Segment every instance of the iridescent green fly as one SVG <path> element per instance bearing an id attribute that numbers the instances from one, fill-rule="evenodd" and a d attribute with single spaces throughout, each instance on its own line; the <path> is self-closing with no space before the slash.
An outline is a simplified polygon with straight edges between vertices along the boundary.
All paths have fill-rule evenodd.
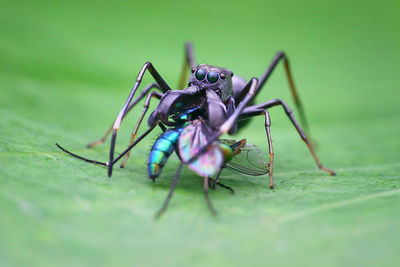
<path id="1" fill-rule="evenodd" d="M 290 89 L 304 126 L 308 128 L 300 100 L 294 84 L 286 55 L 282 52 L 278 52 L 266 70 L 259 79 L 253 78 L 248 82 L 227 69 L 204 64 L 196 65 L 191 43 L 187 43 L 184 64 L 179 85 L 180 90 L 172 90 L 149 61 L 144 64 L 124 105 L 112 125 L 102 138 L 87 145 L 91 148 L 105 141 L 108 136 L 112 131 L 109 161 L 105 162 L 96 161 L 79 156 L 70 152 L 56 144 L 63 151 L 75 157 L 90 163 L 106 166 L 108 170 L 108 176 L 111 177 L 113 166 L 124 156 L 120 168 L 124 167 L 129 156 L 131 149 L 158 126 L 162 129 L 162 133 L 153 145 L 148 160 L 148 176 L 154 181 L 159 175 L 169 156 L 175 151 L 181 161 L 171 185 L 170 192 L 157 216 L 161 215 L 166 209 L 176 186 L 183 164 L 187 165 L 193 171 L 204 178 L 204 194 L 211 214 L 217 214 L 208 197 L 208 192 L 210 181 L 212 186 L 219 185 L 228 189 L 233 193 L 233 189 L 219 182 L 219 178 L 223 169 L 227 167 L 249 175 L 262 175 L 269 173 L 269 187 L 274 188 L 273 173 L 274 156 L 270 130 L 271 122 L 268 109 L 275 106 L 281 106 L 301 137 L 308 147 L 315 161 L 320 169 L 334 176 L 334 171 L 325 167 L 321 164 L 304 132 L 297 122 L 291 110 L 284 101 L 276 99 L 255 105 L 253 99 L 261 89 L 268 79 L 279 62 L 283 61 Z M 265 116 L 265 128 L 269 151 L 268 160 L 260 150 L 242 140 L 238 142 L 219 138 L 224 134 L 234 134 L 252 118 L 261 115 Z M 133 131 L 129 146 L 115 159 L 114 155 L 117 133 L 125 116 L 145 97 L 144 109 Z M 160 102 L 148 118 L 149 127 L 143 134 L 136 138 L 139 129 L 150 106 L 150 102 L 154 97 Z M 144 88 L 134 100 L 134 96 L 146 71 L 150 72 L 155 81 Z M 186 70 L 189 66 L 191 70 L 188 86 L 184 89 Z"/>

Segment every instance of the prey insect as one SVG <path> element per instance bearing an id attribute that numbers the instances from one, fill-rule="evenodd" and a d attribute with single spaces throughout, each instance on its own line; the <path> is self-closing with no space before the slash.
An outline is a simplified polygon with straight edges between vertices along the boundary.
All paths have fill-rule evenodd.
<path id="1" fill-rule="evenodd" d="M 306 118 L 296 89 L 293 80 L 288 59 L 284 52 L 278 52 L 264 73 L 258 79 L 253 77 L 247 82 L 227 69 L 204 64 L 197 65 L 194 56 L 192 45 L 188 42 L 185 47 L 185 57 L 178 89 L 173 91 L 150 62 L 146 62 L 139 73 L 135 83 L 124 105 L 113 123 L 102 138 L 87 145 L 91 148 L 105 141 L 112 132 L 108 163 L 85 158 L 68 151 L 57 144 L 60 149 L 73 156 L 90 163 L 106 166 L 108 170 L 108 176 L 111 177 L 114 165 L 122 158 L 121 168 L 125 166 L 131 150 L 152 131 L 158 126 L 162 129 L 163 133 L 158 137 L 151 150 L 148 160 L 148 177 L 154 180 L 159 176 L 169 156 L 175 151 L 181 162 L 178 167 L 168 195 L 157 216 L 161 215 L 166 209 L 176 187 L 182 168 L 184 164 L 204 179 L 204 185 L 203 190 L 210 212 L 216 214 L 208 196 L 209 187 L 219 185 L 228 189 L 233 193 L 233 189 L 219 182 L 219 178 L 223 169 L 228 168 L 253 176 L 269 174 L 269 185 L 272 190 L 274 186 L 273 173 L 274 155 L 271 136 L 271 121 L 268 109 L 277 106 L 281 106 L 300 136 L 307 146 L 317 165 L 320 169 L 334 176 L 334 171 L 323 166 L 315 153 L 312 145 L 287 104 L 278 98 L 258 104 L 253 103 L 254 96 L 258 94 L 269 78 L 279 62 L 283 62 L 290 90 L 304 127 L 308 129 Z M 268 157 L 264 156 L 262 152 L 256 147 L 246 143 L 245 139 L 238 141 L 219 138 L 224 134 L 234 134 L 255 116 L 265 116 L 265 123 L 266 139 L 268 146 Z M 121 154 L 115 158 L 115 149 L 117 134 L 123 120 L 127 115 L 143 98 L 144 104 L 143 110 L 132 133 L 129 145 Z M 149 109 L 151 99 L 157 99 L 159 103 L 153 112 L 149 115 L 147 120 L 149 128 L 142 134 L 138 136 L 139 129 Z M 147 70 L 156 82 L 148 85 L 134 98 L 144 75 Z M 187 87 L 184 86 L 186 82 L 186 71 L 191 70 Z"/>

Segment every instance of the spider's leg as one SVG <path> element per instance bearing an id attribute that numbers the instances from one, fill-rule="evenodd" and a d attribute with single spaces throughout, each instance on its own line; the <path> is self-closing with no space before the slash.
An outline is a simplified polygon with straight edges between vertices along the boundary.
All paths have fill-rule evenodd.
<path id="1" fill-rule="evenodd" d="M 204 177 L 204 185 L 203 190 L 206 202 L 210 212 L 214 217 L 215 215 L 216 217 L 217 213 L 210 200 L 209 197 L 208 193 L 209 185 L 208 186 L 209 177 Z"/>
<path id="2" fill-rule="evenodd" d="M 305 113 L 296 88 L 290 66 L 288 56 L 282 51 L 278 51 L 275 55 L 273 59 L 265 71 L 260 77 L 257 87 L 256 94 L 260 91 L 268 80 L 275 69 L 279 62 L 283 61 L 284 67 L 290 90 L 296 106 L 299 112 L 301 122 L 307 133 L 309 134 L 309 127 L 306 118 Z M 239 89 L 235 96 L 236 103 L 239 103 L 245 96 L 247 92 Z M 238 85 L 240 89 L 240 82 Z"/>
<path id="3" fill-rule="evenodd" d="M 78 155 L 69 151 L 61 146 L 57 143 L 54 144 L 59 148 L 59 149 L 68 154 L 72 156 L 73 157 L 77 158 L 86 162 L 91 163 L 97 165 L 108 166 L 108 162 L 102 162 L 86 158 Z"/>
<path id="4" fill-rule="evenodd" d="M 183 164 L 184 163 L 180 163 L 178 167 L 177 171 L 173 180 L 171 184 L 170 190 L 167 196 L 161 209 L 156 213 L 155 218 L 158 218 L 165 212 L 172 197 L 178 181 Z"/>
<path id="5" fill-rule="evenodd" d="M 332 175 L 336 175 L 334 171 L 323 166 L 318 158 L 315 153 L 314 149 L 312 145 L 294 117 L 292 111 L 289 107 L 284 101 L 277 99 L 269 101 L 257 105 L 251 106 L 246 108 L 241 115 L 240 119 L 245 119 L 250 117 L 259 115 L 264 114 L 265 110 L 274 106 L 278 106 L 278 105 L 282 106 L 286 114 L 299 134 L 301 138 L 306 144 L 316 163 L 320 169 Z"/>
<path id="6" fill-rule="evenodd" d="M 298 92 L 294 83 L 294 81 L 290 66 L 288 56 L 282 51 L 278 51 L 272 61 L 265 72 L 260 76 L 258 87 L 261 88 L 265 83 L 268 79 L 279 62 L 283 61 L 284 66 L 286 75 L 289 85 L 290 90 L 296 106 L 299 112 L 301 122 L 307 133 L 309 133 L 309 128 L 301 101 L 300 100 Z"/>
<path id="7" fill-rule="evenodd" d="M 157 83 L 152 83 L 148 85 L 140 92 L 140 93 L 138 97 L 132 101 L 132 102 L 129 106 L 125 116 L 126 116 L 133 107 L 142 99 L 146 96 L 148 92 L 154 88 L 160 90 L 159 85 L 158 87 Z M 99 139 L 92 142 L 87 145 L 88 148 L 92 148 L 100 144 L 104 143 L 109 134 L 111 133 L 113 128 L 113 123 L 108 129 L 104 135 Z"/>
<path id="8" fill-rule="evenodd" d="M 268 147 L 269 151 L 269 178 L 270 188 L 273 189 L 274 187 L 273 173 L 273 169 L 274 155 L 270 129 L 271 123 L 271 121 L 269 113 L 266 108 L 262 108 L 251 106 L 244 109 L 244 110 L 239 118 L 239 120 L 247 119 L 256 116 L 260 115 L 264 115 L 265 117 L 265 128 L 267 136 Z"/>
<path id="9" fill-rule="evenodd" d="M 148 129 L 140 136 L 131 144 L 121 153 L 113 160 L 111 165 L 113 165 L 121 159 L 127 153 L 134 147 L 145 137 L 156 127 L 156 126 L 157 125 L 153 126 Z"/>
<path id="10" fill-rule="evenodd" d="M 152 131 L 154 130 L 155 126 L 151 127 L 145 132 L 140 136 L 130 145 L 115 159 L 111 162 L 104 162 L 86 158 L 78 155 L 69 151 L 61 146 L 57 143 L 56 144 L 56 145 L 59 149 L 72 156 L 75 158 L 97 165 L 102 165 L 108 167 L 113 165 L 119 161 L 117 160 L 119 160 L 134 147 L 144 138 Z"/>
<path id="11" fill-rule="evenodd" d="M 196 62 L 193 50 L 193 46 L 192 43 L 188 42 L 185 45 L 185 54 L 182 68 L 178 86 L 178 89 L 184 89 L 187 81 L 188 69 L 191 68 L 189 69 L 196 67 Z"/>
<path id="12" fill-rule="evenodd" d="M 103 162 L 90 159 L 83 157 L 73 153 L 62 147 L 57 143 L 56 144 L 57 147 L 64 152 L 74 157 L 84 161 L 90 163 L 97 165 L 102 165 L 107 167 L 111 165 L 113 165 L 127 153 L 138 143 L 152 131 L 155 127 L 156 126 L 154 126 L 150 128 L 144 133 L 139 137 L 130 145 L 128 147 L 125 151 L 120 154 L 117 158 L 112 161 L 114 162 Z"/>
<path id="13" fill-rule="evenodd" d="M 148 70 L 159 86 L 164 93 L 171 89 L 154 67 L 150 62 L 146 62 L 142 68 L 138 75 L 135 83 L 123 107 L 119 113 L 114 123 L 113 127 L 109 157 L 109 162 L 113 162 L 117 133 L 119 129 L 123 119 L 127 112 L 133 97 L 137 90 L 141 82 L 143 77 L 146 70 Z M 110 164 L 108 167 L 108 176 L 111 177 L 112 173 L 112 169 L 113 165 Z"/>
<path id="14" fill-rule="evenodd" d="M 131 137 L 129 145 L 130 145 L 133 143 L 144 117 L 148 110 L 150 106 L 150 102 L 153 97 L 158 99 L 159 101 L 163 95 L 161 93 L 153 91 L 147 97 L 144 104 L 144 108 L 140 117 L 131 135 Z M 128 157 L 129 159 L 130 151 L 126 154 L 125 154 L 124 158 L 120 166 L 121 168 L 125 167 Z"/>

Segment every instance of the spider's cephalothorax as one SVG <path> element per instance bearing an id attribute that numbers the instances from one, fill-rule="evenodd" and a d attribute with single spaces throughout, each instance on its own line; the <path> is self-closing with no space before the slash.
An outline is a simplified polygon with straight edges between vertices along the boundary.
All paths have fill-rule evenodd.
<path id="1" fill-rule="evenodd" d="M 279 62 L 283 62 L 293 98 L 304 126 L 308 129 L 305 117 L 291 73 L 288 60 L 284 52 L 278 52 L 268 67 L 259 79 L 253 78 L 248 81 L 236 75 L 227 69 L 204 64 L 197 65 L 194 56 L 192 45 L 187 43 L 183 70 L 179 84 L 179 90 L 172 90 L 150 62 L 144 64 L 126 101 L 111 127 L 102 138 L 89 144 L 89 148 L 103 142 L 112 131 L 111 143 L 108 163 L 87 159 L 72 153 L 57 145 L 61 149 L 67 153 L 82 160 L 92 163 L 106 166 L 108 170 L 108 176 L 112 176 L 112 168 L 123 156 L 124 158 L 120 166 L 124 167 L 129 156 L 130 150 L 159 125 L 163 132 L 153 146 L 148 161 L 148 168 L 149 178 L 155 179 L 161 174 L 161 170 L 170 154 L 176 151 L 181 161 L 172 184 L 168 197 L 158 215 L 166 209 L 180 175 L 182 164 L 186 164 L 195 172 L 204 178 L 204 191 L 208 206 L 211 212 L 215 215 L 215 211 L 208 198 L 209 181 L 234 191 L 230 188 L 220 183 L 219 179 L 222 169 L 228 167 L 240 172 L 255 176 L 269 173 L 269 187 L 274 188 L 273 173 L 274 156 L 270 130 L 271 122 L 268 110 L 275 106 L 281 106 L 302 139 L 306 144 L 314 159 L 320 169 L 334 176 L 334 171 L 323 166 L 316 155 L 312 146 L 305 133 L 298 123 L 288 105 L 280 99 L 274 99 L 258 104 L 253 104 L 254 97 L 259 93 Z M 261 151 L 246 143 L 245 139 L 238 141 L 221 139 L 220 136 L 225 133 L 232 134 L 247 121 L 256 116 L 265 116 L 265 121 L 264 125 L 267 137 L 269 157 L 262 156 Z M 114 154 L 117 134 L 123 120 L 130 110 L 145 98 L 143 111 L 133 131 L 128 148 L 115 159 Z M 150 106 L 150 101 L 155 98 L 160 101 L 148 119 L 149 129 L 137 138 L 137 133 Z M 134 97 L 146 71 L 150 72 L 155 81 L 144 88 L 138 96 Z M 186 75 L 188 67 L 191 73 L 187 82 Z M 210 177 L 216 175 L 215 180 Z"/>
<path id="2" fill-rule="evenodd" d="M 229 96 L 233 96 L 232 81 L 232 74 L 233 74 L 230 70 L 213 66 L 201 64 L 191 69 L 192 73 L 189 78 L 189 82 L 188 86 L 194 86 L 202 90 L 210 91 L 209 90 L 214 91 L 223 102 L 226 101 Z"/>
<path id="3" fill-rule="evenodd" d="M 204 117 L 210 127 L 216 129 L 222 125 L 234 111 L 235 107 L 235 99 L 233 91 L 232 78 L 233 73 L 230 70 L 210 65 L 201 64 L 196 67 L 192 67 L 189 79 L 188 87 L 181 90 L 176 90 L 168 91 L 161 97 L 160 102 L 156 109 L 150 116 L 148 121 L 149 127 L 153 126 L 159 121 L 169 126 L 174 125 L 174 122 L 170 120 L 170 116 L 177 113 L 183 112 L 189 108 L 197 107 L 205 111 Z M 229 130 L 230 134 L 237 130 L 236 124 Z"/>

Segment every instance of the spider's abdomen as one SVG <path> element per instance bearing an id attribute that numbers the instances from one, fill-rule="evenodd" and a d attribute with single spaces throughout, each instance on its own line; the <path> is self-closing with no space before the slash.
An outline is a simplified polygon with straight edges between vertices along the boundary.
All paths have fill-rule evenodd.
<path id="1" fill-rule="evenodd" d="M 148 160 L 148 174 L 149 178 L 154 179 L 158 177 L 161 173 L 162 169 L 166 162 L 168 158 L 176 148 L 178 138 L 180 134 L 183 129 L 181 128 L 176 128 L 174 129 L 169 129 L 160 135 L 154 144 L 151 150 Z"/>

